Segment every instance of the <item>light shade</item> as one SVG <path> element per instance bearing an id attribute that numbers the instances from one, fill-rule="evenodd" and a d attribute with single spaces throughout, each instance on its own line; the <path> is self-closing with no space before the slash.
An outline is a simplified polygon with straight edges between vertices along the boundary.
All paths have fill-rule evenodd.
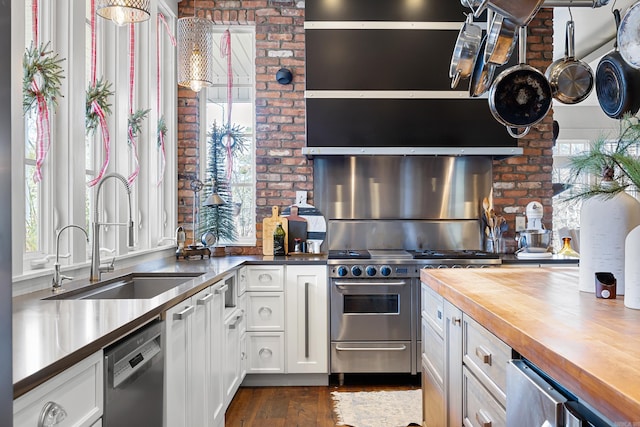
<path id="1" fill-rule="evenodd" d="M 148 20 L 150 16 L 149 0 L 97 0 L 96 5 L 96 13 L 103 18 L 111 20 L 120 26 L 128 23 L 135 23 Z"/>
<path id="2" fill-rule="evenodd" d="M 209 195 L 203 204 L 203 206 L 210 207 L 217 206 L 225 204 L 224 200 L 215 192 L 214 192 L 210 195 Z"/>
<path id="3" fill-rule="evenodd" d="M 204 87 L 211 86 L 214 80 L 213 59 L 213 29 L 214 25 L 212 20 L 195 17 L 178 18 L 177 31 L 178 71 L 177 69 L 178 83 L 181 86 L 188 87 L 197 92 Z"/>

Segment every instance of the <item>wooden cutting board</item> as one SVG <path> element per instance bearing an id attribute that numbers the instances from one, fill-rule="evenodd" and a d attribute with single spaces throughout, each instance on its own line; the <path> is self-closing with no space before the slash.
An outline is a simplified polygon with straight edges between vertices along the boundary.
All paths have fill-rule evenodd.
<path id="1" fill-rule="evenodd" d="M 290 209 L 291 214 L 287 217 L 288 225 L 288 248 L 289 248 L 287 253 L 294 252 L 295 238 L 299 238 L 302 242 L 307 240 L 307 223 L 306 219 L 298 215 L 298 206 L 292 206 Z"/>
<path id="2" fill-rule="evenodd" d="M 272 206 L 272 216 L 263 219 L 262 236 L 263 234 L 263 255 L 267 255 L 274 256 L 273 236 L 277 223 L 280 222 L 286 234 L 285 241 L 285 254 L 288 253 L 288 219 L 279 215 L 279 210 L 277 206 Z"/>

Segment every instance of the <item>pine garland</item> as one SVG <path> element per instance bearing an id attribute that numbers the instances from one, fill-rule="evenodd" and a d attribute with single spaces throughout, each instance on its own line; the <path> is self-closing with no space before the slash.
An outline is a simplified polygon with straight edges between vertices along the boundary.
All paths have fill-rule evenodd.
<path id="1" fill-rule="evenodd" d="M 165 137 L 168 131 L 168 128 L 165 120 L 164 115 L 161 115 L 158 120 L 157 129 L 158 138 L 157 139 L 157 144 L 159 148 L 162 144 L 160 139 Z"/>
<path id="2" fill-rule="evenodd" d="M 565 200 L 585 199 L 596 196 L 611 197 L 631 186 L 640 190 L 640 123 L 637 117 L 628 114 L 621 119 L 619 135 L 613 143 L 604 136 L 595 141 L 591 148 L 587 151 L 570 158 L 571 171 L 574 181 L 578 179 L 580 174 L 585 173 L 600 177 L 606 172 L 613 181 L 613 185 L 608 184 L 603 186 L 601 181 L 586 187 L 577 185 L 577 191 Z"/>
<path id="3" fill-rule="evenodd" d="M 128 137 L 128 143 L 131 144 L 134 142 L 130 139 L 137 137 L 141 133 L 142 127 L 142 122 L 146 117 L 150 110 L 151 109 L 142 110 L 144 109 L 139 109 L 129 115 L 128 120 L 128 126 L 130 130 Z"/>
<path id="4" fill-rule="evenodd" d="M 115 94 L 111 89 L 112 85 L 108 80 L 98 79 L 94 84 L 89 86 L 86 92 L 86 106 L 85 119 L 86 133 L 89 134 L 95 131 L 99 124 L 99 116 L 94 110 L 92 105 L 94 101 L 96 101 L 106 116 L 111 114 L 111 105 L 108 99 Z"/>
<path id="5" fill-rule="evenodd" d="M 29 48 L 27 48 L 23 57 L 23 69 L 24 73 L 23 82 L 23 113 L 27 113 L 36 105 L 38 95 L 43 96 L 46 103 L 49 107 L 57 108 L 57 99 L 62 96 L 60 91 L 61 81 L 64 77 L 62 68 L 60 65 L 63 60 L 49 48 L 50 42 L 36 46 L 32 42 Z M 34 78 L 38 87 L 38 93 L 33 86 Z"/>

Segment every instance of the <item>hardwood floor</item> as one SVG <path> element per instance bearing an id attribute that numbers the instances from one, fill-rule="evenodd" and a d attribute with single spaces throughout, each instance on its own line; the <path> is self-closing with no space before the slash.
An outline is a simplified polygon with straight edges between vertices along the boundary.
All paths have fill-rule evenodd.
<path id="1" fill-rule="evenodd" d="M 415 383 L 415 379 L 398 381 L 388 380 L 378 380 L 375 385 L 366 380 L 355 380 L 350 382 L 348 378 L 344 386 L 331 383 L 328 387 L 241 387 L 231 403 L 226 413 L 225 427 L 336 427 L 336 422 L 331 395 L 331 391 L 364 391 L 387 390 L 407 390 L 420 388 L 420 385 Z"/>

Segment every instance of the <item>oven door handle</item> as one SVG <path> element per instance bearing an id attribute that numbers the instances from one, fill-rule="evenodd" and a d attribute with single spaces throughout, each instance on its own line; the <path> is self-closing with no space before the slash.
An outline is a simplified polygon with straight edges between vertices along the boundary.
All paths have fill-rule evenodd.
<path id="1" fill-rule="evenodd" d="M 408 284 L 406 281 L 402 280 L 403 281 L 383 281 L 373 282 L 375 281 L 361 282 L 339 281 L 334 281 L 334 285 L 339 288 L 343 289 L 347 287 L 351 287 L 374 286 L 404 286 Z"/>
<path id="2" fill-rule="evenodd" d="M 342 347 L 336 344 L 336 350 L 341 351 L 404 351 L 407 349 L 406 345 L 402 345 L 398 347 Z"/>

